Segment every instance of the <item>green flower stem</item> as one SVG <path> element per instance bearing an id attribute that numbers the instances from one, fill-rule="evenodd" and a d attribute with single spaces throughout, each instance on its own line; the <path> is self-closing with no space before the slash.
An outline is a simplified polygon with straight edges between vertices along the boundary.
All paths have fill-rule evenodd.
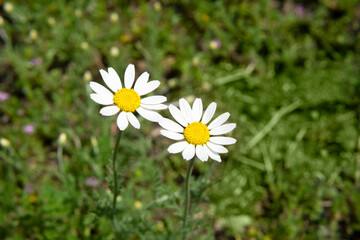
<path id="1" fill-rule="evenodd" d="M 192 172 L 195 159 L 196 158 L 194 158 L 190 160 L 190 164 L 188 168 L 186 177 L 185 194 L 185 206 L 183 220 L 183 229 L 185 229 L 187 224 L 187 220 L 189 212 L 190 200 L 190 184 L 191 174 Z M 187 236 L 187 231 L 185 230 L 183 234 L 183 239 L 185 240 Z"/>
<path id="2" fill-rule="evenodd" d="M 113 174 L 114 180 L 113 178 L 114 183 L 113 196 L 113 209 L 115 215 L 116 209 L 116 201 L 118 193 L 118 184 L 117 167 L 116 161 L 118 150 L 118 149 L 121 137 L 122 131 L 118 130 L 117 132 L 116 141 L 113 154 Z"/>

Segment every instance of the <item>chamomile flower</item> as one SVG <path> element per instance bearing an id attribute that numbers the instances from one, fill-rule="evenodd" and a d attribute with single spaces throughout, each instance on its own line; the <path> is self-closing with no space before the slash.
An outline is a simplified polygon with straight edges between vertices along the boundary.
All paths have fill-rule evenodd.
<path id="1" fill-rule="evenodd" d="M 130 123 L 134 128 L 138 129 L 140 128 L 140 124 L 137 118 L 134 114 L 135 111 L 140 114 L 144 118 L 153 122 L 158 122 L 162 117 L 161 115 L 153 110 L 160 110 L 165 109 L 168 107 L 162 103 L 168 99 L 164 96 L 157 95 L 148 97 L 142 97 L 156 89 L 160 84 L 159 80 L 155 80 L 148 82 L 149 75 L 146 71 L 140 75 L 135 82 L 135 68 L 133 64 L 129 64 L 125 71 L 124 78 L 124 88 L 118 75 L 113 68 L 108 68 L 108 73 L 104 70 L 100 70 L 100 73 L 105 83 L 110 90 L 95 82 L 90 82 L 90 86 L 95 93 L 90 94 L 91 99 L 97 103 L 105 106 L 100 110 L 100 114 L 107 116 L 111 116 L 120 112 L 117 118 L 117 122 L 118 128 L 122 131 L 126 129 Z"/>
<path id="2" fill-rule="evenodd" d="M 236 123 L 230 123 L 224 124 L 231 114 L 227 113 L 223 113 L 207 125 L 213 117 L 217 106 L 215 102 L 211 103 L 207 108 L 203 115 L 203 106 L 201 98 L 196 98 L 191 109 L 188 102 L 183 97 L 179 102 L 180 110 L 172 104 L 168 107 L 172 116 L 178 123 L 166 118 L 161 119 L 159 123 L 165 130 L 160 131 L 162 135 L 170 139 L 180 141 L 169 146 L 168 152 L 174 154 L 182 152 L 182 155 L 185 160 L 191 160 L 195 155 L 202 161 L 207 161 L 209 157 L 216 161 L 221 162 L 220 153 L 226 153 L 229 151 L 222 145 L 228 145 L 236 143 L 236 139 L 230 137 L 218 136 L 224 134 L 225 134 L 231 131 L 236 127 Z"/>

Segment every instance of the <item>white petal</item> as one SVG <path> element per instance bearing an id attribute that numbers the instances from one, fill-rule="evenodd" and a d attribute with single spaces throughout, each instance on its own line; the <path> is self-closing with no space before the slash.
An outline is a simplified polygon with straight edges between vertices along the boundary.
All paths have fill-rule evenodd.
<path id="1" fill-rule="evenodd" d="M 208 155 L 206 151 L 202 145 L 197 145 L 196 148 L 196 156 L 203 162 L 207 161 L 209 156 Z"/>
<path id="2" fill-rule="evenodd" d="M 135 83 L 134 88 L 135 91 L 139 91 L 137 90 L 143 87 L 142 86 L 146 84 L 149 78 L 149 73 L 145 72 L 143 72 L 138 78 Z"/>
<path id="3" fill-rule="evenodd" d="M 208 109 L 206 109 L 201 122 L 204 124 L 207 124 L 212 118 L 216 110 L 217 103 L 213 102 L 206 108 Z"/>
<path id="4" fill-rule="evenodd" d="M 210 137 L 209 141 L 210 140 L 213 143 L 221 145 L 230 145 L 235 143 L 238 141 L 234 138 L 228 137 Z"/>
<path id="5" fill-rule="evenodd" d="M 130 123 L 134 128 L 138 129 L 140 128 L 140 124 L 138 120 L 134 115 L 132 112 L 128 112 L 126 113 L 127 117 L 127 118 Z"/>
<path id="6" fill-rule="evenodd" d="M 216 127 L 211 130 L 210 131 L 210 135 L 218 135 L 225 134 L 233 130 L 236 126 L 236 124 L 234 123 L 227 123 L 229 124 L 225 124 L 218 127 Z"/>
<path id="7" fill-rule="evenodd" d="M 183 152 L 182 151 L 182 155 L 185 160 L 189 160 L 193 158 L 195 155 L 195 146 L 191 144 L 188 144 L 185 148 Z"/>
<path id="8" fill-rule="evenodd" d="M 126 112 L 121 112 L 118 117 L 117 120 L 117 124 L 120 130 L 122 131 L 126 129 L 128 125 L 128 120 L 126 114 Z"/>
<path id="9" fill-rule="evenodd" d="M 203 145 L 205 150 L 206 150 L 210 158 L 211 158 L 216 161 L 221 162 L 221 158 L 219 154 L 214 152 L 211 150 L 205 145 Z"/>
<path id="10" fill-rule="evenodd" d="M 122 86 L 120 78 L 116 72 L 111 66 L 109 69 L 108 67 L 108 73 L 110 76 L 115 85 L 117 90 L 123 89 L 122 88 Z"/>
<path id="11" fill-rule="evenodd" d="M 104 107 L 100 110 L 100 114 L 104 116 L 112 116 L 119 112 L 121 110 L 116 106 L 106 106 L 108 107 Z"/>
<path id="12" fill-rule="evenodd" d="M 189 146 L 189 143 L 185 141 L 180 141 L 182 142 L 178 142 L 173 144 L 169 146 L 167 150 L 168 150 L 169 153 L 175 154 L 183 151 L 188 144 Z"/>
<path id="13" fill-rule="evenodd" d="M 192 111 L 192 115 L 193 119 L 195 122 L 199 122 L 201 118 L 203 111 L 203 107 L 202 100 L 200 98 L 196 98 L 193 104 Z"/>
<path id="14" fill-rule="evenodd" d="M 139 107 L 136 111 L 144 118 L 148 120 L 153 122 L 157 122 L 162 119 L 162 116 L 158 113 L 154 111 L 148 110 L 141 107 Z"/>
<path id="15" fill-rule="evenodd" d="M 166 129 L 170 131 L 182 133 L 184 130 L 184 128 L 182 127 L 177 123 L 171 120 L 166 118 L 163 118 L 159 121 L 159 125 Z"/>
<path id="16" fill-rule="evenodd" d="M 179 101 L 180 109 L 182 114 L 185 119 L 189 124 L 195 121 L 193 121 L 193 120 L 191 108 L 188 102 L 183 98 L 182 97 Z"/>
<path id="17" fill-rule="evenodd" d="M 99 70 L 102 77 L 105 83 L 113 92 L 117 92 L 118 88 L 116 87 L 118 87 L 115 81 L 111 78 L 110 74 L 109 74 L 104 70 L 100 69 L 102 70 Z"/>
<path id="18" fill-rule="evenodd" d="M 141 99 L 141 103 L 146 104 L 160 104 L 166 101 L 168 99 L 164 96 L 156 95 L 154 96 L 152 96 Z"/>
<path id="19" fill-rule="evenodd" d="M 217 153 L 226 153 L 229 151 L 226 148 L 220 145 L 214 144 L 208 141 L 206 144 L 209 149 Z"/>
<path id="20" fill-rule="evenodd" d="M 133 85 L 135 78 L 135 68 L 133 64 L 129 64 L 126 69 L 125 72 L 124 76 L 125 86 L 126 88 L 130 89 Z"/>
<path id="21" fill-rule="evenodd" d="M 149 104 L 145 104 L 141 103 L 140 106 L 147 109 L 156 110 L 163 110 L 169 108 L 164 104 L 153 104 L 155 105 Z"/>
<path id="22" fill-rule="evenodd" d="M 159 87 L 160 83 L 160 81 L 156 80 L 152 81 L 151 81 L 143 85 L 142 86 L 139 90 L 135 90 L 139 95 L 140 96 L 145 95 L 153 91 L 157 88 Z"/>
<path id="23" fill-rule="evenodd" d="M 109 98 L 109 96 L 105 95 L 95 94 L 97 93 L 92 93 L 91 95 L 90 93 L 90 98 L 97 103 L 103 105 L 110 105 L 114 103 L 113 100 L 113 98 Z"/>
<path id="24" fill-rule="evenodd" d="M 219 126 L 222 124 L 229 118 L 230 114 L 228 113 L 223 113 L 214 120 L 208 125 L 208 127 L 211 131 L 211 129 Z"/>
<path id="25" fill-rule="evenodd" d="M 186 127 L 188 124 L 184 117 L 183 116 L 181 112 L 178 108 L 171 104 L 169 106 L 169 110 L 174 119 L 183 126 Z"/>
<path id="26" fill-rule="evenodd" d="M 100 84 L 95 82 L 90 82 L 90 86 L 93 91 L 100 95 L 103 95 L 109 97 L 109 98 L 113 98 L 113 94 L 110 91 Z"/>
<path id="27" fill-rule="evenodd" d="M 175 140 L 182 140 L 184 139 L 184 135 L 179 133 L 174 132 L 166 130 L 160 130 L 160 133 L 164 136 L 170 139 Z"/>

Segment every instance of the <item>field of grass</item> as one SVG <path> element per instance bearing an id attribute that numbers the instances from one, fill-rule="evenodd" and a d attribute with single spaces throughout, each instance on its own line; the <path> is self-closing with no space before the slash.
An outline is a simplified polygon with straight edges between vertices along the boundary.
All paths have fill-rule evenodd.
<path id="1" fill-rule="evenodd" d="M 191 189 L 192 197 L 191 219 L 188 239 L 250 240 L 255 239 L 353 239 L 360 239 L 360 4 L 358 0 L 289 0 L 193 1 L 189 0 L 137 1 L 110 0 L 0 1 L 0 239 L 12 240 L 33 239 L 182 239 L 182 214 L 184 203 L 184 181 L 188 164 L 179 154 L 169 154 L 166 149 L 173 142 L 160 135 L 160 126 L 139 117 L 141 129 L 127 128 L 122 137 L 119 150 L 119 177 L 121 188 L 117 203 L 118 207 L 115 219 L 112 208 L 112 157 L 117 129 L 115 117 L 104 117 L 99 114 L 100 106 L 90 99 L 89 80 L 104 84 L 98 70 L 113 67 L 122 77 L 127 64 L 134 63 L 137 75 L 148 70 L 151 79 L 157 79 L 162 83 L 155 93 L 167 96 L 167 104 L 177 102 L 182 96 L 192 102 L 195 97 L 203 98 L 204 107 L 214 101 L 218 104 L 217 113 L 230 112 L 230 122 L 237 122 L 237 127 L 230 135 L 237 139 L 237 143 L 228 147 L 229 153 L 222 155 L 222 162 L 195 160 Z M 170 117 L 169 111 L 159 111 L 163 116 Z"/>

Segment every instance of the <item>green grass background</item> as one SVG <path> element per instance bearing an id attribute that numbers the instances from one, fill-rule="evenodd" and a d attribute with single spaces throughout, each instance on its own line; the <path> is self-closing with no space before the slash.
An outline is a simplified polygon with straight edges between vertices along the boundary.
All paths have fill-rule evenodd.
<path id="1" fill-rule="evenodd" d="M 0 239 L 113 239 L 115 235 L 109 217 L 111 194 L 107 189 L 111 170 L 110 162 L 116 128 L 115 117 L 102 117 L 98 112 L 100 107 L 89 98 L 88 80 L 103 83 L 98 70 L 113 66 L 121 77 L 128 63 L 135 63 L 137 74 L 148 70 L 151 79 L 159 79 L 162 84 L 156 93 L 166 95 L 169 103 L 182 98 L 202 97 L 205 107 L 213 101 L 218 103 L 217 115 L 223 112 L 231 112 L 230 122 L 237 122 L 237 128 L 230 134 L 239 141 L 229 148 L 229 153 L 222 156 L 223 163 L 196 161 L 192 188 L 193 200 L 193 217 L 198 223 L 189 238 L 197 239 L 360 239 L 360 137 L 360 67 L 360 3 L 356 0 L 290 0 L 192 1 L 188 0 L 138 1 L 100 1 L 90 0 L 64 1 L 0 1 L 0 90 L 11 94 L 10 98 L 0 103 L 0 137 L 10 141 L 11 147 L 0 146 Z M 141 119 L 141 130 L 127 129 L 122 139 L 120 152 L 122 185 L 119 201 L 119 231 L 124 239 L 177 239 L 181 223 L 182 191 L 187 164 L 179 155 L 169 155 L 165 149 L 172 143 L 159 135 L 159 126 Z M 85 183 L 88 177 L 98 178 L 100 182 L 95 188 Z M 27 134 L 23 129 L 28 123 L 36 126 L 33 134 Z M 58 140 L 60 133 L 66 133 L 68 141 L 62 146 Z"/>

